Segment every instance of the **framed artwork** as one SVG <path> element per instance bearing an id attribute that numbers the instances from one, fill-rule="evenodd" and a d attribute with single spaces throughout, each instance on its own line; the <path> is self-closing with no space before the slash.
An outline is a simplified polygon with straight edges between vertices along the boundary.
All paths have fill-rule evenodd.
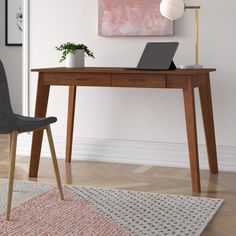
<path id="1" fill-rule="evenodd" d="M 161 0 L 98 0 L 99 5 L 98 20 L 98 34 L 102 36 L 143 36 L 166 35 L 173 35 L 173 22 L 163 17 L 160 12 L 160 4 Z"/>
<path id="2" fill-rule="evenodd" d="M 22 26 L 23 20 L 22 7 L 22 0 L 6 0 L 6 45 L 9 46 L 21 46 L 22 44 Z"/>

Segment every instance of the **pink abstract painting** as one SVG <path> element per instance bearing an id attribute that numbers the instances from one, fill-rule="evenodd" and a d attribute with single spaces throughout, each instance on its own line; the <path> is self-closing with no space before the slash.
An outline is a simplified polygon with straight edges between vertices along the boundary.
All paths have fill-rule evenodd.
<path id="1" fill-rule="evenodd" d="M 99 35 L 104 36 L 140 36 L 163 35 L 173 35 L 173 22 L 167 19 L 162 16 L 159 9 L 161 0 L 98 0 L 99 6 L 99 18 L 98 22 L 99 26 Z"/>

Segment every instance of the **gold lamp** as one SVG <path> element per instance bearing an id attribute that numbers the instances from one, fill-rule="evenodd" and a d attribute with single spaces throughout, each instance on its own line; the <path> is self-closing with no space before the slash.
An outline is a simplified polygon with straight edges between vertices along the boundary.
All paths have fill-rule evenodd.
<path id="1" fill-rule="evenodd" d="M 201 65 L 199 65 L 199 12 L 200 6 L 186 6 L 183 0 L 162 0 L 160 6 L 160 11 L 163 16 L 171 20 L 175 20 L 179 18 L 184 14 L 185 10 L 186 10 L 190 9 L 195 10 L 195 29 L 196 33 L 195 56 L 195 65 L 181 65 L 180 68 L 183 69 L 200 69 L 204 67 Z"/>

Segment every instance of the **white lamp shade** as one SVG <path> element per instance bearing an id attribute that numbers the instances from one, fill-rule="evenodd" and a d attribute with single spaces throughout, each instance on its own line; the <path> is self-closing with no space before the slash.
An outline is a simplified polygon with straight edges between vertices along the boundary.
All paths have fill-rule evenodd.
<path id="1" fill-rule="evenodd" d="M 162 0 L 161 4 L 160 5 L 160 11 L 163 16 L 171 20 L 175 20 L 179 18 L 184 14 L 185 6 L 184 1 L 182 0 Z"/>

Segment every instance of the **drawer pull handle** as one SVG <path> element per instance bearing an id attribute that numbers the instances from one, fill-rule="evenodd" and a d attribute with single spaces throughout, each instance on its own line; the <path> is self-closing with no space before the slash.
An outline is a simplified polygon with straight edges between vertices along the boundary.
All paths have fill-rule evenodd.
<path id="1" fill-rule="evenodd" d="M 82 81 L 91 82 L 91 79 L 85 78 L 79 78 L 75 79 L 78 81 Z"/>
<path id="2" fill-rule="evenodd" d="M 129 79 L 130 82 L 146 82 L 146 79 L 141 79 L 143 78 L 137 79 L 139 78 L 135 78 L 133 79 Z"/>

